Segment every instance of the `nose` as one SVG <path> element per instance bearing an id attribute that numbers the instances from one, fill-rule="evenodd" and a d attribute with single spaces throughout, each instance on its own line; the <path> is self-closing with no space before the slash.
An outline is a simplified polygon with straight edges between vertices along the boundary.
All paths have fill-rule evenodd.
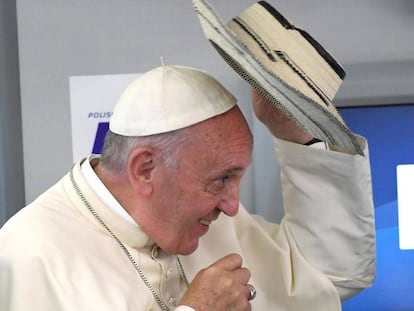
<path id="1" fill-rule="evenodd" d="M 222 199 L 219 203 L 217 207 L 220 210 L 225 214 L 231 217 L 235 216 L 238 212 L 239 208 L 239 187 L 236 183 L 230 187 L 228 187 Z"/>

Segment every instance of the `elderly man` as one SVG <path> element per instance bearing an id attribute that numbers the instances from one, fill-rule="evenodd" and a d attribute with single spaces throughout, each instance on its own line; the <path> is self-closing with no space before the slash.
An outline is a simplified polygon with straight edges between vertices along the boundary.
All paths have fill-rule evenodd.
<path id="1" fill-rule="evenodd" d="M 326 146 L 305 145 L 312 139 L 256 92 L 252 95 L 254 111 L 275 137 L 275 144 L 281 168 L 286 216 L 280 224 L 270 223 L 259 217 L 250 215 L 239 202 L 239 183 L 251 160 L 253 138 L 246 122 L 232 95 L 217 81 L 205 73 L 192 68 L 177 66 L 162 66 L 146 73 L 127 88 L 114 109 L 102 156 L 92 156 L 77 163 L 65 177 L 7 222 L 0 232 L 0 309 L 17 311 L 28 310 L 137 310 L 215 310 L 341 310 L 340 301 L 353 295 L 371 283 L 375 274 L 374 257 L 375 252 L 369 162 L 368 157 L 332 151 Z M 366 142 L 360 138 L 361 145 L 366 151 Z"/>

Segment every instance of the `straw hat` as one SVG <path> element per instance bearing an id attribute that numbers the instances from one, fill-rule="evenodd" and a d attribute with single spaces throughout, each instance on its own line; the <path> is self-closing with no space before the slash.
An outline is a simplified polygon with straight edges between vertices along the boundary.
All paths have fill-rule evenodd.
<path id="1" fill-rule="evenodd" d="M 193 0 L 194 7 L 206 36 L 226 62 L 244 79 L 248 82 L 272 103 L 307 132 L 314 137 L 345 148 L 351 151 L 362 154 L 362 150 L 355 137 L 337 111 L 332 101 L 345 76 L 345 72 L 341 65 L 314 39 L 305 31 L 293 25 L 271 5 L 264 1 L 255 3 L 225 25 L 209 3 L 203 0 Z"/>

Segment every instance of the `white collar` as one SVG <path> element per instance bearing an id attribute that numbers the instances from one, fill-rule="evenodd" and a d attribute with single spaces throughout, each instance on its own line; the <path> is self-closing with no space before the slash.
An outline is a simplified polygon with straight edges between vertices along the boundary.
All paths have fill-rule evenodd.
<path id="1" fill-rule="evenodd" d="M 114 197 L 102 182 L 96 174 L 92 167 L 90 163 L 91 159 L 95 156 L 89 156 L 81 165 L 82 173 L 90 187 L 94 190 L 105 203 L 106 205 L 119 215 L 129 222 L 138 226 L 138 225 L 133 219 L 125 210 Z"/>

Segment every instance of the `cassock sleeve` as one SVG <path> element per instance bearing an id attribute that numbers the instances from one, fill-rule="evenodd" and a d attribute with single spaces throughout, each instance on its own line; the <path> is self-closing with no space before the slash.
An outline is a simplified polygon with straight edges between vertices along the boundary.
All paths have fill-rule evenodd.
<path id="1" fill-rule="evenodd" d="M 374 217 L 370 168 L 367 143 L 363 138 L 359 137 L 360 142 L 364 149 L 365 156 L 347 154 L 342 152 L 323 150 L 304 146 L 275 139 L 276 151 L 281 169 L 282 189 L 285 215 L 280 228 L 287 236 L 291 245 L 294 244 L 306 260 L 314 267 L 325 274 L 333 282 L 342 300 L 353 296 L 363 288 L 370 286 L 375 276 L 375 240 Z"/>

